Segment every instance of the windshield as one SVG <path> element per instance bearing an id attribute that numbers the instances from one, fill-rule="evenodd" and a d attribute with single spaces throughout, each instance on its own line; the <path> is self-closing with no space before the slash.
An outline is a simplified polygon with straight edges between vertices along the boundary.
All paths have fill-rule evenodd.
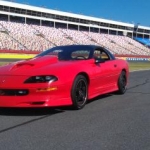
<path id="1" fill-rule="evenodd" d="M 51 49 L 45 51 L 36 56 L 37 57 L 39 57 L 47 55 L 53 55 L 57 56 L 59 60 L 84 60 L 89 59 L 91 58 L 92 48 L 88 46 L 82 46 L 84 45 L 80 46 L 76 45 L 72 45 L 70 46 L 61 46 L 55 47 Z"/>

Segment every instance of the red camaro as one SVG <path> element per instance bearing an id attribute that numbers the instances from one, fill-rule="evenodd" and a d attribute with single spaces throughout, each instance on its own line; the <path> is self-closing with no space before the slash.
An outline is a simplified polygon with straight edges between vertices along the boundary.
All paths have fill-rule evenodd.
<path id="1" fill-rule="evenodd" d="M 103 47 L 90 45 L 70 45 L 66 46 L 58 46 L 45 51 L 41 53 L 35 57 L 31 59 L 17 62 L 6 65 L 0 67 L 0 107 L 47 107 L 68 105 L 72 105 L 76 109 L 80 109 L 84 107 L 87 101 L 99 95 L 104 94 L 111 92 L 116 91 L 121 94 L 125 94 L 128 77 L 128 64 L 126 61 L 117 59 L 107 50 Z"/>

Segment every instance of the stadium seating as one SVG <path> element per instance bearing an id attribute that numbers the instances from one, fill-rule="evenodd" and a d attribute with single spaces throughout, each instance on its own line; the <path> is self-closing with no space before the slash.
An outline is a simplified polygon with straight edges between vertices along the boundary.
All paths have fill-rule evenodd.
<path id="1" fill-rule="evenodd" d="M 91 32 L 85 31 L 72 30 L 70 29 L 58 28 L 43 26 L 27 24 L 12 22 L 2 21 L 1 19 L 0 24 L 0 50 L 6 49 L 9 50 L 17 50 L 38 51 L 42 51 L 51 47 L 60 45 L 79 44 L 83 44 L 100 45 L 105 47 L 115 54 L 126 55 L 150 55 L 150 49 L 137 41 L 126 36 L 112 35 Z"/>

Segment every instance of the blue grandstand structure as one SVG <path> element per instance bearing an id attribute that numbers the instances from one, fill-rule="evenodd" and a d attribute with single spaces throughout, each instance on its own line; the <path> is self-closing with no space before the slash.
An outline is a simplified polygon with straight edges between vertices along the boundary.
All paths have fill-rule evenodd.
<path id="1" fill-rule="evenodd" d="M 146 46 L 149 47 L 150 47 L 150 39 L 146 38 L 136 37 L 134 39 Z"/>

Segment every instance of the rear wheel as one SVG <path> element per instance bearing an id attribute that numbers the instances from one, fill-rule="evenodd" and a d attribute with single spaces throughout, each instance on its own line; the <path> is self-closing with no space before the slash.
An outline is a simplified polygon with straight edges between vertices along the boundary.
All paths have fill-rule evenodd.
<path id="1" fill-rule="evenodd" d="M 86 78 L 82 75 L 78 75 L 75 79 L 72 87 L 71 96 L 73 104 L 73 108 L 79 110 L 77 109 L 82 109 L 85 105 L 87 101 L 88 94 L 87 92 L 88 86 Z"/>
<path id="2" fill-rule="evenodd" d="M 118 92 L 120 94 L 124 94 L 125 93 L 127 89 L 126 84 L 127 86 L 127 81 L 126 72 L 124 71 L 122 71 L 119 77 L 118 82 L 118 89 L 119 87 Z"/>

